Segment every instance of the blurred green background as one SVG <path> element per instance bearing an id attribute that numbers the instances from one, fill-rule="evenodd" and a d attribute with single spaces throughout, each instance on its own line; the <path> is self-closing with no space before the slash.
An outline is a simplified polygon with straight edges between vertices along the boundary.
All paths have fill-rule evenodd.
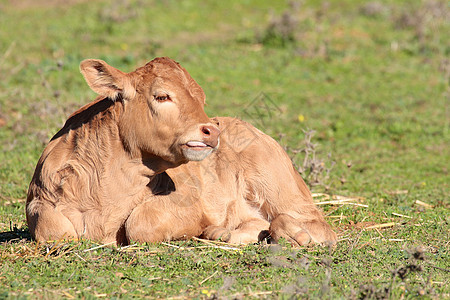
<path id="1" fill-rule="evenodd" d="M 0 0 L 0 230 L 7 232 L 15 226 L 26 231 L 24 212 L 26 192 L 36 163 L 44 147 L 72 112 L 96 97 L 83 80 L 78 68 L 80 61 L 86 58 L 99 58 L 124 71 L 131 71 L 158 56 L 168 56 L 179 62 L 203 88 L 207 96 L 206 112 L 210 116 L 235 116 L 251 122 L 285 146 L 298 167 L 304 167 L 304 153 L 295 151 L 306 147 L 304 131 L 314 130 L 315 160 L 321 165 L 313 192 L 364 197 L 365 210 L 349 206 L 323 207 L 327 214 L 347 217 L 329 220 L 345 240 L 349 226 L 363 222 L 381 223 L 400 220 L 392 212 L 413 217 L 403 220 L 404 226 L 386 234 L 398 237 L 407 244 L 393 246 L 388 241 L 378 249 L 420 244 L 442 250 L 448 262 L 430 257 L 443 268 L 448 268 L 449 212 L 449 186 L 450 138 L 449 134 L 450 22 L 449 4 L 445 1 L 356 1 L 169 1 L 120 0 L 116 1 L 37 0 L 11 1 Z M 249 112 L 270 102 L 270 109 L 255 119 Z M 363 242 L 356 235 L 358 231 L 351 231 L 346 246 Z M 342 295 L 349 295 L 349 282 L 337 286 Z M 448 288 L 443 283 L 434 295 L 449 294 Z M 314 183 L 307 169 L 303 174 L 310 184 Z M 390 272 L 382 265 L 373 272 Z M 418 199 L 430 206 L 416 205 Z M 440 279 L 444 271 L 436 271 Z M 337 249 L 338 256 L 346 251 Z"/>

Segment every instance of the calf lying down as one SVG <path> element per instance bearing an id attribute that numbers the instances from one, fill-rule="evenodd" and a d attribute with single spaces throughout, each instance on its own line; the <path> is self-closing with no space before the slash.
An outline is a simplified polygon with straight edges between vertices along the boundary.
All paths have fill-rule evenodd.
<path id="1" fill-rule="evenodd" d="M 294 168 L 290 159 L 281 146 L 274 140 L 251 125 L 238 119 L 225 117 L 212 118 L 221 131 L 219 148 L 210 156 L 199 162 L 190 162 L 160 174 L 152 181 L 150 186 L 156 196 L 151 195 L 133 210 L 125 223 L 126 241 L 155 242 L 182 239 L 197 236 L 214 240 L 218 239 L 235 244 L 244 244 L 258 242 L 267 232 L 275 240 L 285 238 L 295 246 L 308 244 L 309 242 L 335 244 L 336 235 L 325 221 L 323 216 L 313 202 L 310 191 L 299 174 Z"/>
<path id="2" fill-rule="evenodd" d="M 156 242 L 200 236 L 238 244 L 255 242 L 268 232 L 275 241 L 282 237 L 296 246 L 310 243 L 336 243 L 336 236 L 314 204 L 309 190 L 284 151 L 274 140 L 247 123 L 234 118 L 221 118 L 209 119 L 204 112 L 205 95 L 201 88 L 180 65 L 168 58 L 158 58 L 132 72 L 124 73 L 99 60 L 87 60 L 81 63 L 81 70 L 88 84 L 100 97 L 74 113 L 46 147 L 38 163 L 29 188 L 26 207 L 27 221 L 32 237 L 39 241 L 78 238 L 86 238 L 108 243 L 126 244 L 131 241 Z"/>

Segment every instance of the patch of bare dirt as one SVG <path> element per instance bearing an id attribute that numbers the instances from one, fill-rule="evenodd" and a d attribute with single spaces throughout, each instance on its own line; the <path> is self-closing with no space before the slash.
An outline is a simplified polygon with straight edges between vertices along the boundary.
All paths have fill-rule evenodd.
<path id="1" fill-rule="evenodd" d="M 0 114 L 0 127 L 2 127 L 6 125 L 7 123 L 6 118 Z"/>

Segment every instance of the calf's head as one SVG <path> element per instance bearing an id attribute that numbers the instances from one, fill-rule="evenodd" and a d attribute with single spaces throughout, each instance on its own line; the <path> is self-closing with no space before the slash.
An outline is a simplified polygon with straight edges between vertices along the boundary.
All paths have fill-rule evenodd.
<path id="1" fill-rule="evenodd" d="M 192 78 L 184 68 L 174 61 L 168 58 L 157 58 L 131 73 L 125 73 L 110 66 L 104 61 L 91 59 L 83 61 L 79 67 L 91 89 L 101 96 L 109 98 L 113 101 L 122 101 L 123 109 L 118 122 L 120 138 L 124 146 L 131 155 L 145 159 L 159 158 L 172 165 L 177 165 L 190 161 L 198 161 L 205 158 L 218 147 L 220 130 L 215 125 L 211 123 L 204 111 L 205 95 L 202 89 Z"/>

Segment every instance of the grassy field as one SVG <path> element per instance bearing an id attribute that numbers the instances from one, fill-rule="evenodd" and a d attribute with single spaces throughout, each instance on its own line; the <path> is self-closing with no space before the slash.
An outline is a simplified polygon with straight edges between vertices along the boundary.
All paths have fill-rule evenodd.
<path id="1" fill-rule="evenodd" d="M 79 1 L 42 0 L 0 1 L 0 298 L 120 298 L 137 297 L 214 298 L 221 297 L 409 299 L 419 297 L 437 299 L 450 298 L 449 222 L 450 100 L 450 8 L 446 1 L 293 1 L 185 1 L 157 0 Z M 251 122 L 278 140 L 288 151 L 315 193 L 324 195 L 316 199 L 341 239 L 334 249 L 315 246 L 292 248 L 288 244 L 238 247 L 199 240 L 133 246 L 127 248 L 103 247 L 91 241 L 38 244 L 30 240 L 24 213 L 26 192 L 36 163 L 45 145 L 72 112 L 95 97 L 78 71 L 79 62 L 86 58 L 99 58 L 124 71 L 130 71 L 157 56 L 169 56 L 180 62 L 205 90 L 208 104 L 206 110 L 209 116 L 236 116 Z"/>

